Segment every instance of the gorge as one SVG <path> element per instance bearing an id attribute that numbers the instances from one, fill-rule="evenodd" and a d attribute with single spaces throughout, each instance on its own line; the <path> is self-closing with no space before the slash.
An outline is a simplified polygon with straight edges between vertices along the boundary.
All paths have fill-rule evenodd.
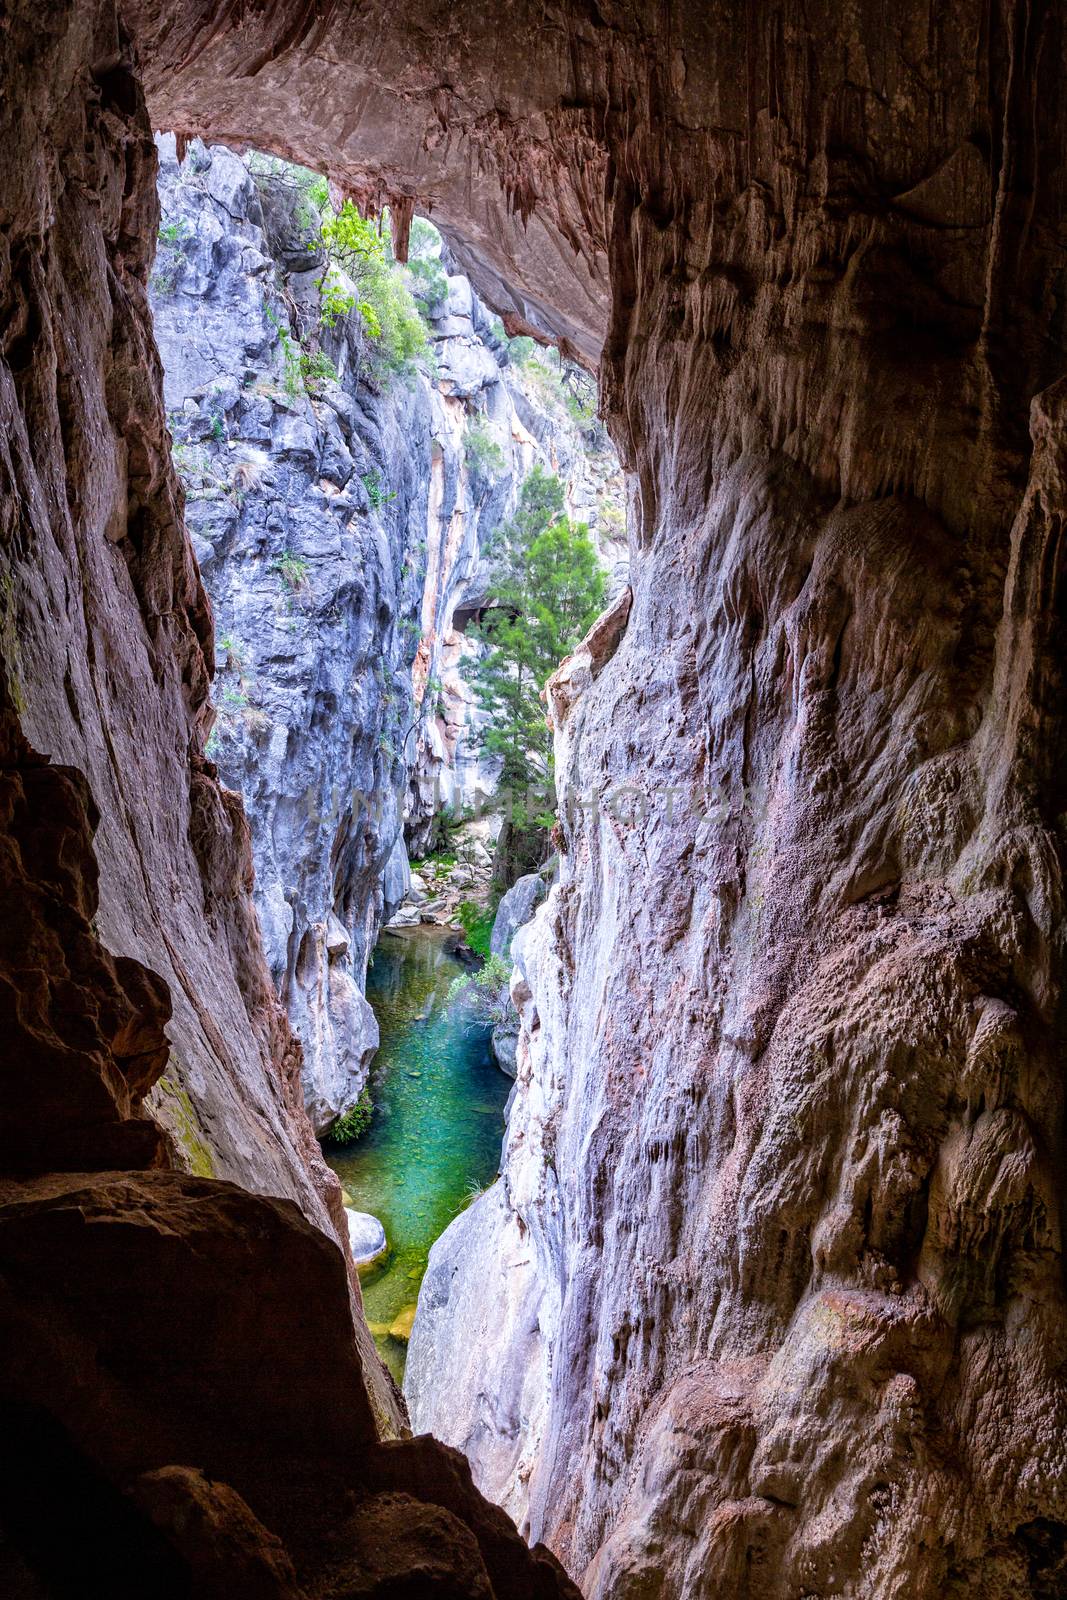
<path id="1" fill-rule="evenodd" d="M 1057 5 L 763 5 L 309 3 L 12 3 L 3 18 L 2 465 L 3 994 L 6 1037 L 0 1249 L 4 1478 L 0 1575 L 11 1594 L 586 1596 L 604 1600 L 926 1600 L 1067 1594 L 1066 1329 L 1063 1271 L 1063 517 L 1067 256 L 1063 9 Z M 388 205 L 401 259 L 412 215 L 425 214 L 510 338 L 536 333 L 599 374 L 601 411 L 628 475 L 630 584 L 546 688 L 557 753 L 559 880 L 513 943 L 517 1070 L 500 1176 L 432 1250 L 408 1362 L 409 1413 L 375 1353 L 348 1250 L 341 1192 L 315 1141 L 307 1062 L 336 1112 L 338 1038 L 362 1060 L 361 970 L 390 895 L 379 883 L 391 830 L 345 818 L 343 846 L 366 895 L 338 908 L 324 862 L 309 861 L 299 906 L 252 870 L 255 826 L 217 772 L 254 745 L 240 705 L 212 747 L 215 627 L 198 568 L 258 503 L 185 498 L 170 445 L 197 447 L 201 489 L 235 413 L 284 436 L 304 496 L 327 448 L 300 407 L 225 406 L 219 440 L 208 395 L 169 429 L 148 293 L 160 260 L 154 128 L 176 134 L 173 158 L 224 144 L 302 163 L 372 212 Z M 379 518 L 364 476 L 391 459 L 389 420 L 378 409 L 339 440 L 359 470 L 337 485 L 372 534 L 389 615 L 434 630 L 390 540 L 413 485 Z M 253 623 L 257 663 L 293 531 L 263 525 L 263 582 L 222 602 Z M 336 663 L 385 717 L 364 643 Z M 314 582 L 295 601 L 333 641 Z M 214 691 L 244 693 L 229 649 Z M 293 699 L 286 724 L 315 730 L 314 707 Z M 352 753 L 353 774 L 388 754 L 368 741 Z"/>

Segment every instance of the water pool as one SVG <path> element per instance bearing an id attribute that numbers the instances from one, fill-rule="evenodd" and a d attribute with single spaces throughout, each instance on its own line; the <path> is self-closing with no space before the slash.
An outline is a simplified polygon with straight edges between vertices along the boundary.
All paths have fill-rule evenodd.
<path id="1" fill-rule="evenodd" d="M 380 1352 L 399 1383 L 402 1379 L 407 1346 L 399 1331 L 412 1314 L 431 1245 L 458 1212 L 497 1175 L 503 1132 L 503 1111 L 512 1083 L 493 1062 L 487 1029 L 466 1029 L 460 1016 L 447 1010 L 444 1000 L 451 982 L 465 969 L 445 948 L 447 932 L 430 927 L 383 934 L 369 967 L 366 993 L 379 1021 L 381 1041 L 369 1082 L 375 1113 L 368 1131 L 350 1148 L 325 1152 L 356 1208 L 377 1215 L 386 1229 L 388 1253 L 361 1274 L 366 1315 Z"/>

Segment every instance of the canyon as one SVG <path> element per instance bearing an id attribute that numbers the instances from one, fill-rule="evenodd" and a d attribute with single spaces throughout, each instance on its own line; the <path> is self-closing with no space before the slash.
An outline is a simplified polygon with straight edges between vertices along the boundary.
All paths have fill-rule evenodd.
<path id="1" fill-rule="evenodd" d="M 368 960 L 382 925 L 396 913 L 409 884 L 408 849 L 424 853 L 442 808 L 457 818 L 496 787 L 478 743 L 479 711 L 465 667 L 479 648 L 455 621 L 476 610 L 491 572 L 489 544 L 533 466 L 560 475 L 569 514 L 585 521 L 615 569 L 624 563 L 621 473 L 601 429 L 572 405 L 557 372 L 532 358 L 521 365 L 466 280 L 434 256 L 425 359 L 394 372 L 377 357 L 356 308 L 322 319 L 326 256 L 308 174 L 280 162 L 192 142 L 179 163 L 173 136 L 160 139 L 161 228 L 150 293 L 176 465 L 186 493 L 185 522 L 212 606 L 216 643 L 215 722 L 206 748 L 225 785 L 245 800 L 255 872 L 254 898 L 270 973 L 301 1047 L 304 1100 L 314 1131 L 321 1135 L 351 1110 L 364 1090 L 379 1033 L 364 993 Z M 201 1124 L 212 1112 L 178 1073 L 176 1086 Z M 175 1131 L 172 1103 L 157 1089 L 151 1109 Z"/>
<path id="2" fill-rule="evenodd" d="M 16 4 L 3 27 L 4 132 L 0 474 L 5 1075 L 0 1243 L 4 1487 L 0 1572 L 11 1593 L 574 1596 L 608 1600 L 1049 1598 L 1067 1592 L 1067 1330 L 1063 1267 L 1063 579 L 1067 155 L 1062 8 L 1024 6 L 640 5 L 235 4 L 228 0 Z M 511 943 L 520 1031 L 501 1178 L 440 1237 L 421 1291 L 407 1375 L 410 1418 L 366 1331 L 340 1197 L 306 1115 L 300 1011 L 278 998 L 281 940 L 253 872 L 253 828 L 209 751 L 216 635 L 192 540 L 210 538 L 176 476 L 147 292 L 159 228 L 153 126 L 186 144 L 251 146 L 308 166 L 371 211 L 388 204 L 400 258 L 414 211 L 432 217 L 456 263 L 511 336 L 534 333 L 599 373 L 601 411 L 629 478 L 630 584 L 545 689 L 557 748 L 559 881 Z M 385 906 L 386 827 L 366 848 L 366 908 L 342 926 L 354 974 Z M 331 928 L 322 876 L 302 926 Z"/>

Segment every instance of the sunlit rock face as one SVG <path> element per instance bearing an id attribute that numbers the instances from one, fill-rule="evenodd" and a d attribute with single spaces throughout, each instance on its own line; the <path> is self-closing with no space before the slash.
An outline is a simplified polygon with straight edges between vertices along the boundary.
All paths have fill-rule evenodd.
<path id="1" fill-rule="evenodd" d="M 269 969 L 302 1049 L 304 1102 L 316 1133 L 352 1108 L 365 1086 L 379 1031 L 363 992 L 367 964 L 391 893 L 394 906 L 404 896 L 402 844 L 397 882 L 384 870 L 401 834 L 406 741 L 413 719 L 411 676 L 421 596 L 418 550 L 425 546 L 433 409 L 426 379 L 376 384 L 369 373 L 358 317 L 325 332 L 336 376 L 307 381 L 300 370 L 300 331 L 318 327 L 323 251 L 284 176 L 255 178 L 249 164 L 224 147 L 192 146 L 179 165 L 172 136 L 159 140 L 162 221 L 151 295 L 175 460 L 186 491 L 186 525 L 213 605 L 217 664 L 214 723 L 207 750 L 227 787 L 242 795 L 251 827 L 256 903 Z"/>
<path id="2" fill-rule="evenodd" d="M 601 423 L 566 409 L 567 389 L 547 364 L 512 362 L 508 341 L 463 276 L 439 265 L 440 298 L 425 306 L 426 354 L 402 373 L 383 369 L 357 310 L 321 317 L 326 255 L 304 174 L 282 163 L 193 141 L 178 162 L 175 138 L 158 137 L 161 220 L 150 294 L 175 463 L 185 490 L 185 521 L 214 613 L 217 668 L 213 697 L 216 715 L 206 750 L 226 787 L 242 795 L 251 829 L 255 901 L 270 973 L 302 1048 L 304 1105 L 319 1135 L 352 1109 L 366 1085 L 379 1031 L 364 992 L 367 964 L 382 922 L 396 910 L 408 887 L 405 841 L 415 851 L 430 843 L 441 807 L 476 803 L 495 787 L 496 769 L 480 748 L 481 713 L 468 678 L 479 645 L 455 621 L 484 597 L 489 575 L 488 545 L 535 464 L 560 475 L 569 513 L 588 523 L 609 560 L 614 527 L 623 524 L 621 473 Z"/>

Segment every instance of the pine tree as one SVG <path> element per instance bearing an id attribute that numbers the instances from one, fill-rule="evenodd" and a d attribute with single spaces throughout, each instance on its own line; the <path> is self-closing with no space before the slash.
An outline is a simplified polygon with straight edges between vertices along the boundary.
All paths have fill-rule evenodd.
<path id="1" fill-rule="evenodd" d="M 476 697 L 492 719 L 483 736 L 486 749 L 502 758 L 501 788 L 512 796 L 513 821 L 521 829 L 527 825 L 523 801 L 532 789 L 548 794 L 552 777 L 552 747 L 540 694 L 549 675 L 580 641 L 604 605 L 605 580 L 585 523 L 571 523 L 564 513 L 564 491 L 558 479 L 537 466 L 523 483 L 516 514 L 501 530 L 490 551 L 496 570 L 488 594 L 489 606 L 477 634 L 489 648 L 474 671 Z"/>

